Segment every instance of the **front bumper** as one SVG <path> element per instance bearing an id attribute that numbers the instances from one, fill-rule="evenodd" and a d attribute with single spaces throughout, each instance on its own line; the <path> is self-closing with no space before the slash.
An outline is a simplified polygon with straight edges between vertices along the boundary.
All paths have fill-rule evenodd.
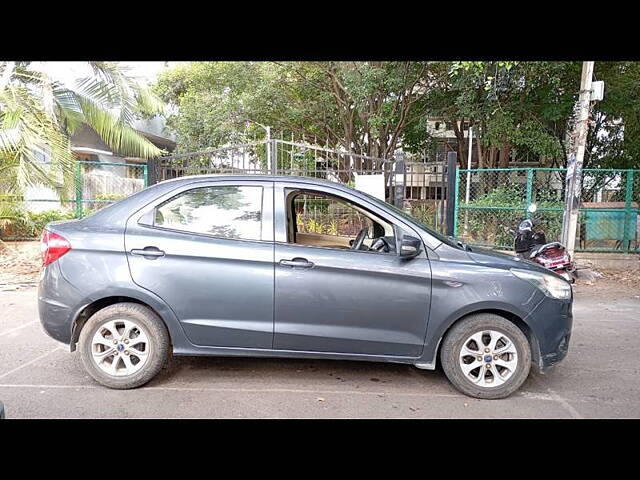
<path id="1" fill-rule="evenodd" d="M 573 320 L 572 309 L 573 298 L 569 300 L 557 300 L 545 297 L 531 314 L 527 317 L 527 321 L 535 336 L 539 349 L 537 363 L 539 370 L 543 373 L 564 359 L 568 353 L 571 336 Z"/>

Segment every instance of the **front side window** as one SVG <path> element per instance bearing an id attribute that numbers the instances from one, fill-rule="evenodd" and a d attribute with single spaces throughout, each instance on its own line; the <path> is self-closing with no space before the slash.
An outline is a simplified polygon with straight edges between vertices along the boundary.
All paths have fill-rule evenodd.
<path id="1" fill-rule="evenodd" d="M 161 227 L 188 232 L 207 234 L 227 238 L 255 240 L 261 240 L 262 212 L 262 200 L 263 188 L 259 186 L 214 186 L 193 189 L 182 193 L 165 202 L 156 209 L 155 214 L 154 225 Z"/>
<path id="2" fill-rule="evenodd" d="M 392 225 L 348 201 L 324 193 L 307 191 L 294 191 L 288 195 L 288 242 L 301 245 L 349 250 L 360 250 L 384 253 L 395 253 L 395 237 Z"/>
<path id="3" fill-rule="evenodd" d="M 373 223 L 370 219 L 347 203 L 334 197 L 309 193 L 303 193 L 294 197 L 294 206 L 296 217 L 297 232 L 303 234 L 322 234 L 340 237 L 354 237 L 364 228 L 370 229 Z"/>

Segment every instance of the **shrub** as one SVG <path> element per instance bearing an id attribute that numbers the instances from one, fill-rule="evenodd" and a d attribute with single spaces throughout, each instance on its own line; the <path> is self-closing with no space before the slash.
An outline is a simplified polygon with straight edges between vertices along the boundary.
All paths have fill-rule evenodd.
<path id="1" fill-rule="evenodd" d="M 0 238 L 6 239 L 13 238 L 38 238 L 46 224 L 52 221 L 73 219 L 73 213 L 57 210 L 51 210 L 40 212 L 28 212 L 23 202 L 2 202 L 0 205 Z"/>
<path id="2" fill-rule="evenodd" d="M 95 196 L 95 200 L 102 201 L 106 201 L 115 202 L 120 200 L 126 197 L 126 195 L 122 194 L 99 194 Z"/>
<path id="3" fill-rule="evenodd" d="M 495 207 L 484 209 L 460 209 L 458 216 L 458 228 L 459 236 L 469 242 L 493 246 L 507 247 L 513 245 L 513 236 L 507 232 L 509 228 L 515 229 L 520 221 L 525 218 L 526 211 L 524 186 L 515 184 L 498 187 L 477 199 L 469 203 L 469 206 Z M 543 230 L 548 241 L 556 240 L 560 236 L 563 211 L 544 211 L 548 208 L 562 208 L 563 204 L 552 196 L 553 192 L 536 192 L 536 203 L 538 210 L 534 216 L 536 221 L 536 229 Z M 465 231 L 465 217 L 467 229 Z"/>
<path id="4" fill-rule="evenodd" d="M 436 207 L 436 203 L 416 202 L 411 202 L 411 210 L 410 214 L 418 221 L 424 225 L 435 229 Z"/>
<path id="5" fill-rule="evenodd" d="M 74 218 L 74 214 L 72 212 L 68 212 L 57 210 L 48 210 L 43 212 L 33 213 L 29 213 L 30 220 L 33 224 L 33 232 L 34 236 L 38 236 L 49 222 L 55 221 L 66 220 L 70 220 Z"/>

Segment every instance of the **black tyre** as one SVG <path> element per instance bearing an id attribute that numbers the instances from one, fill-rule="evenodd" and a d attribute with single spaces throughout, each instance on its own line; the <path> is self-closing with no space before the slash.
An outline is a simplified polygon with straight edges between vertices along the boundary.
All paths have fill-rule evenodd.
<path id="1" fill-rule="evenodd" d="M 162 320 L 148 308 L 136 303 L 119 303 L 107 307 L 97 312 L 87 320 L 81 331 L 79 339 L 79 350 L 83 364 L 87 372 L 98 382 L 110 388 L 119 389 L 131 389 L 145 384 L 158 374 L 170 356 L 170 337 Z"/>
<path id="2" fill-rule="evenodd" d="M 521 386 L 528 376 L 531 365 L 531 351 L 529 343 L 523 332 L 513 323 L 495 314 L 472 314 L 454 325 L 443 340 L 441 351 L 441 361 L 444 372 L 456 389 L 471 397 L 485 399 L 496 399 L 508 397 Z"/>

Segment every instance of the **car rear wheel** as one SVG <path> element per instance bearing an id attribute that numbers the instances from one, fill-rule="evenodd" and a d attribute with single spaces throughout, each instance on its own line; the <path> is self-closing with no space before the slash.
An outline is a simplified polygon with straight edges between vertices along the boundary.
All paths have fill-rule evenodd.
<path id="1" fill-rule="evenodd" d="M 523 332 L 513 323 L 495 314 L 474 314 L 458 322 L 448 333 L 443 341 L 441 356 L 442 365 L 446 375 L 453 385 L 464 394 L 477 398 L 488 399 L 505 398 L 517 390 L 525 381 L 530 371 L 531 351 L 529 343 Z"/>
<path id="2" fill-rule="evenodd" d="M 158 374 L 169 357 L 170 341 L 165 325 L 159 317 L 149 309 L 136 303 L 119 303 L 107 307 L 95 313 L 84 325 L 79 338 L 79 349 L 84 367 L 91 376 L 101 384 L 113 389 L 131 389 L 145 384 Z"/>

